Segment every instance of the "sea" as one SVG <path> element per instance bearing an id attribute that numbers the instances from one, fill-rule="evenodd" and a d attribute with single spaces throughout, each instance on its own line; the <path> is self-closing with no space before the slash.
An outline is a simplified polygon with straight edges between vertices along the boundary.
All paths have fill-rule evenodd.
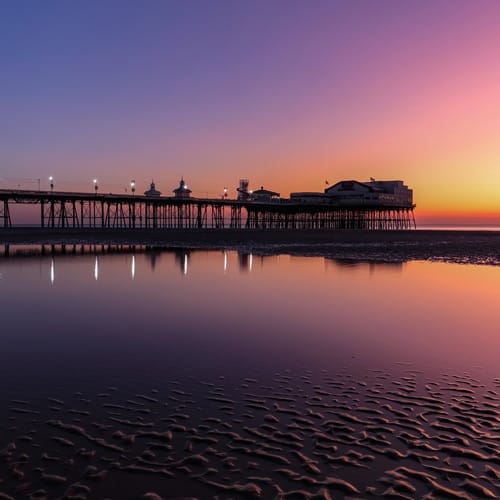
<path id="1" fill-rule="evenodd" d="M 376 261 L 281 254 L 265 255 L 250 251 L 173 249 L 143 246 L 75 244 L 49 247 L 12 245 L 0 258 L 0 498 L 217 499 L 250 498 L 275 499 L 384 498 L 500 498 L 500 266 L 414 260 Z"/>
<path id="2" fill-rule="evenodd" d="M 434 230 L 457 231 L 500 231 L 500 224 L 452 224 L 448 223 L 446 224 L 418 224 L 416 228 L 418 230 Z"/>

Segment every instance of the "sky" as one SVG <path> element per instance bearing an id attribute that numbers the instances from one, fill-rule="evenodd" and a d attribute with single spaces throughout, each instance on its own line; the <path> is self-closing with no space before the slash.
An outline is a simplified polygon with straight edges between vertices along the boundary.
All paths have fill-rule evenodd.
<path id="1" fill-rule="evenodd" d="M 492 0 L 332 0 L 240 1 L 81 0 L 70 1 L 2 0 L 0 8 L 0 188 L 37 188 L 48 189 L 50 175 L 57 190 L 91 191 L 96 177 L 101 191 L 123 193 L 135 179 L 138 191 L 147 190 L 152 179 L 163 194 L 169 195 L 183 177 L 195 196 L 220 196 L 225 186 L 233 197 L 240 178 L 248 178 L 253 189 L 263 186 L 287 197 L 293 191 L 320 191 L 339 180 L 400 179 L 413 189 L 418 222 L 500 222 L 500 2 Z"/>

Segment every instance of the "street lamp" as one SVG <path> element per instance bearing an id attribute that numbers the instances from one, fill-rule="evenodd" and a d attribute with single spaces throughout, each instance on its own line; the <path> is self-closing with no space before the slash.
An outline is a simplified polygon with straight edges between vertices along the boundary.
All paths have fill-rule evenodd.
<path id="1" fill-rule="evenodd" d="M 226 199 L 228 194 L 228 190 L 227 187 L 225 187 L 223 188 L 224 194 L 224 199 Z"/>
<path id="2" fill-rule="evenodd" d="M 97 179 L 93 179 L 94 188 L 95 192 L 95 194 L 97 194 L 98 188 L 98 183 Z"/>
<path id="3" fill-rule="evenodd" d="M 51 192 L 53 192 L 54 184 L 54 180 L 53 176 L 50 176 L 49 179 Z"/>
<path id="4" fill-rule="evenodd" d="M 133 196 L 135 196 L 135 186 L 136 188 L 135 180 L 132 180 L 130 183 L 131 189 Z"/>

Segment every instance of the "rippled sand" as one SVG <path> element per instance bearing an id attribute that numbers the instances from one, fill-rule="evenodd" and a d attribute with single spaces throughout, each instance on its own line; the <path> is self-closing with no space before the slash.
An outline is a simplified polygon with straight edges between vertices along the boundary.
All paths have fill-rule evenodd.
<path id="1" fill-rule="evenodd" d="M 286 499 L 373 498 L 500 498 L 500 379 L 483 381 L 467 376 L 444 374 L 435 380 L 409 368 L 395 374 L 371 369 L 356 378 L 344 370 L 319 373 L 276 373 L 272 380 L 257 379 L 201 381 L 190 378 L 161 382 L 143 393 L 132 393 L 125 388 L 109 387 L 91 395 L 78 392 L 67 398 L 54 394 L 36 401 L 14 399 L 9 402 L 8 422 L 1 422 L 0 477 L 0 499 L 15 498 L 121 498 L 267 498 Z"/>

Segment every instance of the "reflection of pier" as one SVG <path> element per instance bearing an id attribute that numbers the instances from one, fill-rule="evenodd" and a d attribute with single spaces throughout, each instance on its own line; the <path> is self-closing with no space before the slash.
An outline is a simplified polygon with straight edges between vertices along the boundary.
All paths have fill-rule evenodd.
<path id="1" fill-rule="evenodd" d="M 14 257 L 18 258 L 23 257 L 49 256 L 82 255 L 113 254 L 119 253 L 126 254 L 143 251 L 148 247 L 140 245 L 111 245 L 89 244 L 49 244 L 19 245 L 5 244 L 0 246 L 4 253 L 0 253 L 0 257 Z"/>
<path id="2" fill-rule="evenodd" d="M 253 254 L 248 252 L 238 252 L 238 260 L 240 271 L 252 271 L 253 265 Z"/>
<path id="3" fill-rule="evenodd" d="M 191 272 L 191 259 L 196 253 L 197 249 L 183 248 L 172 249 L 146 245 L 107 245 L 71 244 L 51 245 L 0 245 L 0 257 L 8 261 L 15 259 L 40 259 L 40 262 L 50 262 L 50 281 L 52 285 L 56 280 L 56 264 L 68 260 L 85 256 L 90 258 L 85 261 L 89 266 L 88 271 L 96 282 L 100 280 L 101 266 L 104 270 L 109 262 L 106 256 L 119 255 L 124 255 L 132 281 L 136 278 L 137 270 L 137 257 L 142 254 L 141 262 L 149 264 L 151 272 L 157 272 L 157 264 L 163 256 L 170 256 L 174 261 L 181 274 L 186 275 Z M 218 251 L 214 250 L 213 253 L 220 256 L 220 264 L 222 272 L 226 273 L 230 268 L 235 269 L 244 274 L 253 272 L 256 261 L 260 269 L 268 259 L 275 260 L 277 255 L 256 254 L 246 251 Z M 355 259 L 323 257 L 327 267 L 331 265 L 337 270 L 368 267 L 371 273 L 381 268 L 397 271 L 402 269 L 404 260 L 395 262 L 359 260 Z"/>
<path id="4" fill-rule="evenodd" d="M 15 259 L 29 259 L 40 258 L 44 260 L 50 259 L 50 280 L 53 285 L 55 280 L 56 261 L 75 257 L 90 256 L 94 258 L 90 261 L 94 280 L 99 280 L 100 259 L 108 255 L 121 254 L 130 257 L 130 275 L 133 280 L 136 276 L 136 255 L 143 255 L 150 266 L 152 271 L 155 272 L 157 263 L 162 255 L 172 255 L 183 276 L 188 274 L 190 257 L 193 250 L 180 248 L 173 249 L 144 245 L 93 245 L 86 244 L 12 245 L 6 244 L 0 246 L 3 252 L 0 251 L 0 258 Z M 252 254 L 234 252 L 238 253 L 239 271 L 252 271 Z M 228 251 L 223 251 L 222 256 L 222 268 L 225 273 L 228 268 Z"/>
<path id="5" fill-rule="evenodd" d="M 180 266 L 181 274 L 185 275 L 188 273 L 188 269 L 190 254 L 190 250 L 185 250 L 179 249 L 175 251 L 175 259 L 179 266 Z"/>
<path id="6" fill-rule="evenodd" d="M 0 227 L 12 227 L 11 208 L 12 204 L 38 204 L 40 208 L 40 228 L 120 228 L 133 229 L 137 228 L 152 229 L 161 228 L 184 229 L 209 228 L 290 229 L 369 229 L 374 230 L 411 229 L 415 226 L 412 204 L 379 203 L 375 204 L 362 201 L 358 204 L 346 206 L 342 201 L 331 200 L 316 203 L 283 199 L 263 201 L 251 199 L 241 200 L 165 197 L 161 196 L 155 197 L 111 194 L 16 190 L 0 190 Z"/>

